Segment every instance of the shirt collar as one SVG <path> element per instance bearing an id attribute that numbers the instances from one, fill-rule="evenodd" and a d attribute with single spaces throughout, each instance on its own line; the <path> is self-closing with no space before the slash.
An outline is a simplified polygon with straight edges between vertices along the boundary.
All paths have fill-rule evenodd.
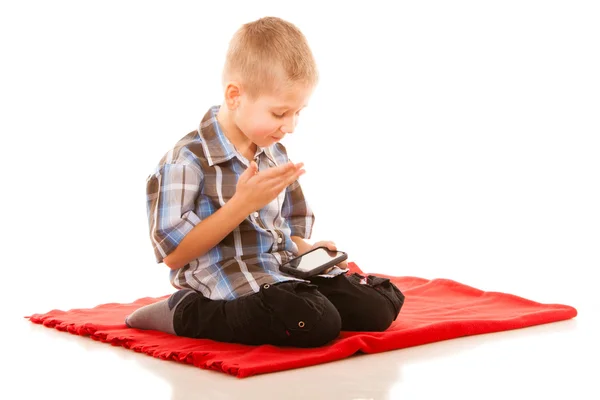
<path id="1" fill-rule="evenodd" d="M 201 138 L 207 160 L 210 166 L 228 161 L 239 154 L 233 145 L 225 135 L 220 125 L 217 120 L 217 116 L 220 106 L 213 106 L 205 115 L 202 120 L 198 129 L 198 133 Z M 276 164 L 270 147 L 263 147 L 257 146 L 255 157 L 263 153 L 275 164 Z"/>

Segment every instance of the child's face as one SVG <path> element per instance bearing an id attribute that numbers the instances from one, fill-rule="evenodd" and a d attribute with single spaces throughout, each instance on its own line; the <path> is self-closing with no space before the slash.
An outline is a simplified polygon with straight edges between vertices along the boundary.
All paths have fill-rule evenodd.
<path id="1" fill-rule="evenodd" d="M 300 111 L 306 106 L 314 88 L 300 85 L 295 85 L 277 91 L 269 95 L 262 95 L 255 99 L 251 99 L 243 93 L 240 97 L 240 102 L 234 114 L 237 127 L 253 142 L 260 147 L 267 147 L 279 141 L 287 134 L 293 132 L 297 124 Z"/>

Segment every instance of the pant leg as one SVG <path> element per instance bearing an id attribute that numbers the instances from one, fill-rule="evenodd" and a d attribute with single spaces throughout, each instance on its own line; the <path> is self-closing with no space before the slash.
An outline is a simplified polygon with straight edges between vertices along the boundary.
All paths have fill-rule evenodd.
<path id="1" fill-rule="evenodd" d="M 385 331 L 397 317 L 403 305 L 405 296 L 389 279 L 371 275 L 365 276 L 354 273 L 348 276 L 344 274 L 329 278 L 316 276 L 309 278 L 311 282 L 318 286 L 318 290 L 334 304 L 342 319 L 342 330 L 349 331 Z"/>
<path id="2" fill-rule="evenodd" d="M 283 346 L 308 347 L 315 347 L 323 345 L 337 337 L 341 329 L 341 318 L 333 304 L 317 290 L 315 285 L 296 281 L 262 285 L 259 292 L 230 301 L 209 299 L 198 293 L 186 296 L 178 306 L 174 314 L 174 328 L 177 335 L 195 338 L 205 338 L 225 342 L 240 343 L 253 345 L 268 344 Z"/>

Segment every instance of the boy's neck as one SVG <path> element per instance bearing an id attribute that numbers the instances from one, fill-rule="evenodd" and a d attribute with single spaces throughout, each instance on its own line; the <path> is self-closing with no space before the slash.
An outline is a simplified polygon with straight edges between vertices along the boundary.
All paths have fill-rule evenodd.
<path id="1" fill-rule="evenodd" d="M 241 154 L 245 156 L 249 154 L 253 157 L 256 152 L 257 148 L 256 144 L 251 141 L 235 124 L 232 119 L 228 109 L 225 105 L 222 105 L 219 110 L 217 116 L 217 120 L 224 134 L 228 139 Z"/>

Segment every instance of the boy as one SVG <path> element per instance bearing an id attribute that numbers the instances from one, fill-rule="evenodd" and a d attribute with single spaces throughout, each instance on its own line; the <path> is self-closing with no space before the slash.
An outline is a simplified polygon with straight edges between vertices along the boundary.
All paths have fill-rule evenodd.
<path id="1" fill-rule="evenodd" d="M 223 73 L 224 103 L 208 110 L 197 130 L 184 137 L 163 158 L 147 182 L 149 227 L 156 259 L 169 267 L 171 284 L 179 290 L 166 299 L 139 309 L 125 319 L 129 328 L 152 329 L 182 336 L 248 344 L 266 344 L 303 347 L 321 346 L 336 338 L 341 330 L 362 331 L 384 331 L 395 320 L 404 302 L 404 296 L 388 279 L 354 274 L 348 276 L 345 262 L 307 280 L 297 279 L 279 271 L 279 266 L 295 256 L 322 245 L 336 251 L 333 241 L 321 241 L 312 245 L 304 240 L 310 238 L 315 218 L 303 195 L 298 179 L 304 172 L 302 163 L 294 164 L 288 160 L 285 147 L 278 142 L 286 135 L 293 132 L 300 112 L 306 105 L 317 82 L 318 75 L 313 56 L 304 36 L 293 24 L 277 18 L 268 17 L 246 24 L 239 29 L 231 40 Z"/>

